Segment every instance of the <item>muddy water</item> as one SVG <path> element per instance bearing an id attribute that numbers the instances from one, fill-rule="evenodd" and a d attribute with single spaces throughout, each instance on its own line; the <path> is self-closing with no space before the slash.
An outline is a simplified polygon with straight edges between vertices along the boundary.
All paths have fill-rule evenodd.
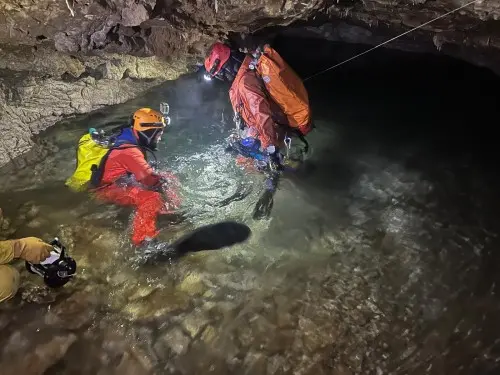
<path id="1" fill-rule="evenodd" d="M 405 73 L 407 89 L 402 90 L 400 77 L 391 66 L 359 67 L 309 85 L 318 128 L 308 137 L 313 149 L 301 171 L 283 177 L 269 221 L 253 221 L 250 213 L 262 189 L 263 177 L 240 170 L 224 151 L 224 140 L 233 126 L 223 86 L 203 86 L 192 76 L 163 86 L 131 102 L 66 121 L 42 136 L 49 145 L 48 157 L 24 170 L 3 175 L 0 184 L 0 203 L 10 222 L 10 236 L 38 235 L 47 238 L 57 235 L 66 243 L 79 265 L 77 278 L 58 292 L 46 290 L 38 278 L 23 272 L 23 285 L 16 299 L 0 307 L 2 374 L 197 374 L 206 372 L 216 374 L 493 374 L 499 370 L 498 279 L 498 178 L 485 142 L 470 127 L 471 119 L 484 123 L 483 117 L 495 114 L 497 100 L 483 91 L 491 77 L 472 72 L 458 83 L 447 77 L 450 65 L 399 60 L 394 63 L 414 72 L 412 78 Z M 181 181 L 183 223 L 160 220 L 165 236 L 173 238 L 202 224 L 231 219 L 246 223 L 253 232 L 248 242 L 225 250 L 188 255 L 173 264 L 137 265 L 137 251 L 130 246 L 128 232 L 131 210 L 102 204 L 66 190 L 62 182 L 74 170 L 74 143 L 87 128 L 121 123 L 138 106 L 155 106 L 166 99 L 170 104 L 173 124 L 159 150 L 160 169 L 173 170 Z M 456 130 L 468 124 L 467 134 Z"/>

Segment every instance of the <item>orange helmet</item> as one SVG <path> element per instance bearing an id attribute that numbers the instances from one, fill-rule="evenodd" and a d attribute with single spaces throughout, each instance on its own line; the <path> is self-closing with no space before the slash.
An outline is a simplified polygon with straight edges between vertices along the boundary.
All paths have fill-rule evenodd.
<path id="1" fill-rule="evenodd" d="M 132 128 L 135 136 L 141 144 L 154 150 L 156 149 L 159 140 L 166 126 L 166 121 L 163 115 L 159 112 L 150 108 L 142 108 L 133 113 L 132 120 Z"/>

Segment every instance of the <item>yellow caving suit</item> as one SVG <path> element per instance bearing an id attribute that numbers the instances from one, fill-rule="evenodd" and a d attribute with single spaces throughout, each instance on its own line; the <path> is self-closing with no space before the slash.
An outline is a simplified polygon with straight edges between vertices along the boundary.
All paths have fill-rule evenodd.
<path id="1" fill-rule="evenodd" d="M 14 259 L 14 246 L 15 240 L 10 240 L 8 241 L 0 241 L 0 303 L 7 300 L 15 295 L 18 289 L 19 285 L 19 280 L 20 276 L 18 271 L 11 266 L 6 264 L 10 262 Z"/>
<path id="2" fill-rule="evenodd" d="M 19 272 L 7 264 L 15 258 L 22 259 L 37 264 L 48 258 L 53 247 L 37 237 L 28 237 L 19 239 L 4 241 L 0 241 L 0 303 L 14 296 L 18 289 L 19 285 Z"/>

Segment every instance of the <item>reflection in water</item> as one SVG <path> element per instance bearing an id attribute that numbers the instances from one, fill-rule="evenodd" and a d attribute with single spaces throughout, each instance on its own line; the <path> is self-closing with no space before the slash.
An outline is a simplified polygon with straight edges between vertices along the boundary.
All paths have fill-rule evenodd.
<path id="1" fill-rule="evenodd" d="M 312 152 L 302 169 L 281 179 L 270 220 L 252 220 L 252 212 L 263 187 L 263 176 L 247 173 L 235 166 L 234 157 L 224 152 L 224 140 L 231 128 L 231 114 L 223 87 L 203 87 L 191 76 L 163 86 L 138 99 L 62 123 L 42 136 L 59 150 L 29 169 L 1 177 L 0 202 L 17 236 L 38 235 L 49 239 L 58 234 L 79 264 L 78 278 L 59 291 L 45 291 L 40 280 L 24 273 L 25 285 L 17 298 L 0 308 L 2 374 L 20 373 L 71 374 L 196 374 L 208 372 L 218 374 L 492 374 L 499 370 L 497 275 L 498 213 L 496 205 L 497 177 L 482 171 L 471 140 L 442 143 L 442 134 L 450 142 L 453 132 L 420 132 L 420 117 L 405 115 L 430 107 L 425 126 L 436 129 L 442 115 L 431 103 L 446 96 L 452 104 L 460 95 L 448 80 L 439 86 L 447 94 L 424 91 L 421 76 L 412 81 L 414 97 L 400 98 L 400 80 L 389 81 L 395 70 L 378 69 L 376 78 L 363 70 L 347 71 L 344 79 L 334 75 L 335 91 L 321 81 L 310 87 L 318 128 L 309 136 Z M 199 237 L 187 242 L 185 235 L 199 226 L 225 221 L 243 222 L 253 233 L 234 237 L 235 246 L 219 251 L 192 253 L 173 262 L 137 265 L 137 250 L 130 246 L 127 233 L 131 210 L 90 201 L 85 194 L 72 194 L 62 184 L 74 168 L 75 142 L 88 127 L 119 124 L 139 106 L 159 105 L 160 101 L 169 101 L 173 123 L 159 152 L 160 168 L 170 169 L 180 177 L 183 199 L 182 218 L 162 217 L 162 237 L 197 249 Z M 224 228 L 216 233 L 224 242 L 230 233 Z M 384 98 L 391 98 L 391 103 L 384 106 Z M 453 125 L 464 123 L 453 117 Z"/>

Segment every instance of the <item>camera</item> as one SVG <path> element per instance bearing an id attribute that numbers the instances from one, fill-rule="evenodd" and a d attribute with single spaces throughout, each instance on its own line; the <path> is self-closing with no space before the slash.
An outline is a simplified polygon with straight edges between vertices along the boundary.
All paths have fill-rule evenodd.
<path id="1" fill-rule="evenodd" d="M 26 261 L 26 268 L 30 273 L 39 275 L 43 278 L 46 285 L 51 288 L 58 288 L 63 286 L 68 282 L 69 282 L 76 272 L 76 263 L 74 259 L 66 255 L 66 248 L 57 237 L 49 243 L 53 248 L 48 258 L 39 264 L 34 264 Z"/>

